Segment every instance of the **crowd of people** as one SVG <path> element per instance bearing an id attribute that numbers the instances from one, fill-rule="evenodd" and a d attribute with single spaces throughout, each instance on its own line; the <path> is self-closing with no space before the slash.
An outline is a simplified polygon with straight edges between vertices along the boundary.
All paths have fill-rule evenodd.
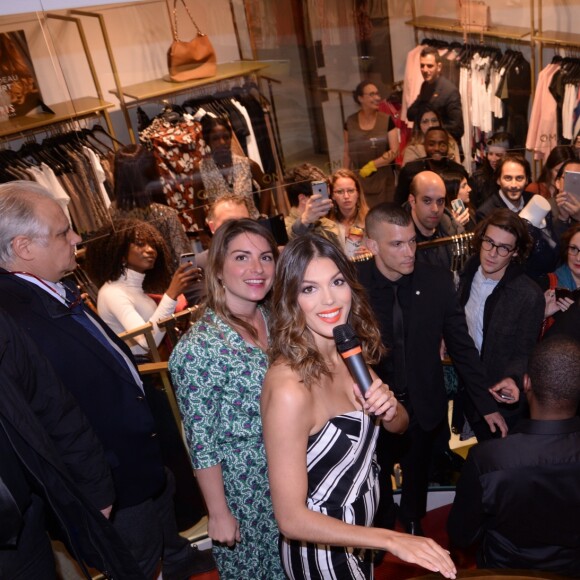
<path id="1" fill-rule="evenodd" d="M 3 395 L 0 399 L 0 578 L 57 578 L 48 536 L 62 538 L 89 578 L 89 565 L 114 578 L 182 580 L 216 566 L 222 579 L 370 578 L 385 552 L 451 579 L 458 573 L 449 552 L 423 533 L 432 458 L 449 450 L 448 400 L 441 358 L 450 357 L 459 380 L 454 409 L 478 440 L 464 467 L 447 527 L 456 547 L 479 543 L 479 567 L 537 569 L 580 578 L 579 497 L 576 484 L 580 475 L 580 194 L 570 189 L 569 172 L 580 172 L 580 163 L 572 146 L 555 148 L 536 184 L 525 157 L 509 150 L 509 134 L 493 135 L 480 168 L 469 173 L 463 164 L 460 96 L 442 76 L 439 53 L 426 48 L 420 57 L 424 86 L 409 112 L 417 127 L 401 168 L 392 165 L 401 153 L 393 120 L 379 110 L 381 95 L 372 81 L 362 81 L 353 93 L 360 110 L 345 123 L 344 166 L 330 175 L 308 162 L 288 170 L 284 182 L 290 210 L 284 219 L 288 243 L 278 241 L 258 217 L 271 214 L 270 196 L 253 193 L 267 188 L 256 162 L 232 152 L 232 131 L 225 119 L 204 117 L 203 130 L 208 149 L 197 176 L 208 197 L 209 248 L 197 254 L 194 266 L 178 257 L 191 251 L 172 213 L 152 199 L 155 177 L 146 150 L 132 146 L 117 152 L 116 189 L 111 225 L 86 244 L 85 270 L 99 289 L 92 310 L 67 275 L 75 270 L 78 236 L 48 189 L 23 180 L 0 186 L 0 368 Z M 188 305 L 197 304 L 192 321 L 167 360 L 182 420 L 189 458 L 207 510 L 212 552 L 200 552 L 178 533 L 172 497 L 175 485 L 158 438 L 151 383 L 139 376 L 137 364 L 150 360 L 147 343 L 137 338 L 128 347 L 116 334 L 150 323 L 156 345 L 166 332 L 157 323 Z M 346 324 L 355 333 L 346 356 L 337 351 L 336 330 Z M 391 474 L 397 462 L 404 473 L 399 506 L 394 502 Z M 468 249 L 459 268 L 454 241 L 463 235 Z"/>

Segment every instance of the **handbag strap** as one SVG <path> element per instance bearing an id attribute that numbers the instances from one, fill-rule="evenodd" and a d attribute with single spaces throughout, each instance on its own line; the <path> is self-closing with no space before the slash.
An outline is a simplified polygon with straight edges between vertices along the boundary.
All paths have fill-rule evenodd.
<path id="1" fill-rule="evenodd" d="M 177 7 L 177 0 L 174 0 L 173 5 L 173 19 L 171 23 L 173 35 L 175 41 L 179 41 L 178 31 L 177 26 L 177 13 L 176 15 Z M 201 31 L 190 12 L 185 1 L 186 0 L 181 0 L 184 7 L 196 29 L 198 35 L 205 36 Z"/>

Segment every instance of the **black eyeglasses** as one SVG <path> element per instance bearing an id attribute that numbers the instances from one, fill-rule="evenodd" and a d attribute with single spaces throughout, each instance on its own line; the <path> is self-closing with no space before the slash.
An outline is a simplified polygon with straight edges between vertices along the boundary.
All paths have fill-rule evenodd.
<path id="1" fill-rule="evenodd" d="M 481 247 L 486 251 L 490 251 L 494 248 L 496 249 L 499 256 L 503 257 L 507 257 L 511 253 L 515 252 L 515 248 L 511 248 L 508 246 L 495 244 L 491 239 L 487 238 L 482 238 Z"/>
<path id="2" fill-rule="evenodd" d="M 568 248 L 568 254 L 572 256 L 577 256 L 580 251 L 580 247 L 579 249 L 578 247 L 573 245 L 569 245 Z"/>

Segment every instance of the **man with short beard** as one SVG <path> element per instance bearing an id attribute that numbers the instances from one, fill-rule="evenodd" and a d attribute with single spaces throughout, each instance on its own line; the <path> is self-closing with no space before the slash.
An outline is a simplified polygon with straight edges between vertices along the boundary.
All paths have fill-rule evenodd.
<path id="1" fill-rule="evenodd" d="M 497 164 L 494 175 L 495 180 L 498 186 L 497 192 L 486 200 L 476 211 L 476 221 L 480 221 L 489 215 L 496 209 L 503 208 L 507 208 L 514 212 L 519 213 L 531 198 L 533 194 L 525 191 L 525 189 L 530 180 L 530 168 L 526 159 L 520 155 L 512 154 L 506 154 Z"/>

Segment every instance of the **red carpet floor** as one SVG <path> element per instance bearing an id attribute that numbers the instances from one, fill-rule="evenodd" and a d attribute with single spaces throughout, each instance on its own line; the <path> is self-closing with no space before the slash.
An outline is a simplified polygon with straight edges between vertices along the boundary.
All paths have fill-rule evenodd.
<path id="1" fill-rule="evenodd" d="M 429 573 L 424 569 L 417 566 L 405 563 L 391 555 L 387 555 L 381 565 L 375 568 L 375 580 L 403 580 L 418 577 Z M 444 506 L 430 511 L 422 523 L 426 536 L 431 537 L 441 545 L 448 549 L 448 538 L 446 532 L 446 523 L 450 506 Z M 452 554 L 458 569 L 470 569 L 475 567 L 473 554 L 462 553 Z M 191 580 L 218 580 L 219 576 L 217 572 L 211 572 L 198 575 L 191 577 Z M 253 580 L 251 579 L 239 579 L 242 580 Z"/>

